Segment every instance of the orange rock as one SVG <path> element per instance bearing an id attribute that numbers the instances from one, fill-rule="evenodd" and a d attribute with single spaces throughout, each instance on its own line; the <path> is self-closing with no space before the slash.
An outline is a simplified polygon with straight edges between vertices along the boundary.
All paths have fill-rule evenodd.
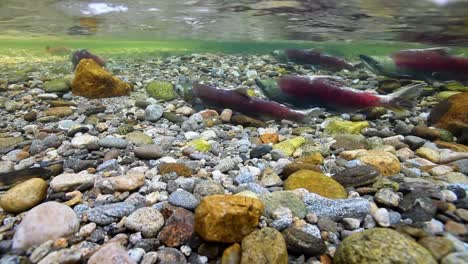
<path id="1" fill-rule="evenodd" d="M 265 144 L 271 143 L 275 144 L 278 143 L 279 139 L 279 137 L 277 133 L 266 133 L 260 136 L 261 141 Z"/>
<path id="2" fill-rule="evenodd" d="M 442 148 L 447 148 L 457 152 L 468 152 L 468 146 L 461 144 L 454 143 L 437 140 L 433 142 L 439 147 Z"/>
<path id="3" fill-rule="evenodd" d="M 65 106 L 61 106 L 59 107 L 53 107 L 45 110 L 44 113 L 47 116 L 52 116 L 65 117 L 73 114 L 74 110 L 69 107 Z"/>
<path id="4" fill-rule="evenodd" d="M 454 95 L 436 105 L 431 111 L 428 118 L 428 124 L 436 126 L 448 130 L 457 136 L 461 135 L 463 129 L 468 129 L 468 92 L 464 92 L 459 94 Z"/>
<path id="5" fill-rule="evenodd" d="M 74 95 L 83 96 L 89 98 L 101 98 L 121 96 L 128 95 L 132 89 L 130 85 L 115 77 L 101 67 L 93 59 L 82 59 L 76 69 L 75 77 L 72 83 L 72 92 Z"/>

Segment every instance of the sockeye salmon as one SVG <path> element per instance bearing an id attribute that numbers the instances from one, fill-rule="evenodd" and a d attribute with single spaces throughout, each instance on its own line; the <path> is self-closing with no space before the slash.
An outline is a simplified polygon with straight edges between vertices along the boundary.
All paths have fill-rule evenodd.
<path id="1" fill-rule="evenodd" d="M 329 70 L 338 71 L 343 69 L 354 70 L 354 66 L 343 59 L 319 52 L 319 51 L 312 49 L 304 49 L 306 50 L 298 49 L 287 49 L 283 51 L 279 50 L 273 52 L 273 55 L 279 59 L 285 61 L 290 61 L 299 64 L 309 65 L 313 65 L 324 68 Z"/>

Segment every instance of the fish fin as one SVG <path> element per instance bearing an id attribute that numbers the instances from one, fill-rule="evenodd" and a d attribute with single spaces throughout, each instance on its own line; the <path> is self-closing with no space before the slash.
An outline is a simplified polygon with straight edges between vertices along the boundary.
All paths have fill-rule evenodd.
<path id="1" fill-rule="evenodd" d="M 425 83 L 416 83 L 418 84 L 409 85 L 398 90 L 388 95 L 384 96 L 384 101 L 385 106 L 393 110 L 405 109 L 414 106 L 414 101 L 421 93 L 423 89 L 426 85 Z"/>
<path id="2" fill-rule="evenodd" d="M 246 99 L 250 99 L 250 97 L 247 92 L 248 92 L 248 89 L 246 88 L 237 88 L 233 90 L 232 91 L 234 92 L 246 98 Z"/>

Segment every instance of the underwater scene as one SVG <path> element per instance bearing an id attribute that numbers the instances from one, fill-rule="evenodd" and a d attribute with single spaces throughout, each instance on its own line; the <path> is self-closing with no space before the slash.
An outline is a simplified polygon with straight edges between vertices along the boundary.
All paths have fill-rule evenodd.
<path id="1" fill-rule="evenodd" d="M 364 263 L 459 264 L 468 262 L 468 0 L 301 0 L 134 0 L 0 0 L 0 264 L 52 263 L 129 264 L 359 264 Z"/>

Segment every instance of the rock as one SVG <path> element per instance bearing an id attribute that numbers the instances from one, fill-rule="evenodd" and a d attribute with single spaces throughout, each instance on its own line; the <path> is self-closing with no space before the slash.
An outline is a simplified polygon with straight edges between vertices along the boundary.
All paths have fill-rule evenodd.
<path id="1" fill-rule="evenodd" d="M 49 93 L 64 93 L 68 92 L 71 88 L 70 84 L 70 80 L 67 78 L 60 78 L 62 79 L 57 79 L 49 81 L 44 82 L 43 85 L 42 89 L 46 92 Z"/>
<path id="2" fill-rule="evenodd" d="M 125 225 L 127 228 L 136 232 L 140 232 L 145 237 L 149 238 L 150 237 L 155 237 L 164 224 L 164 219 L 159 211 L 152 207 L 145 207 L 138 209 L 132 213 L 126 218 Z"/>
<path id="3" fill-rule="evenodd" d="M 284 183 L 284 190 L 292 190 L 300 188 L 304 188 L 311 192 L 316 193 L 322 196 L 329 198 L 347 198 L 347 193 L 343 186 L 342 186 L 331 178 L 320 173 L 315 171 L 305 170 L 301 170 L 290 175 Z"/>
<path id="4" fill-rule="evenodd" d="M 369 185 L 373 183 L 381 176 L 380 171 L 375 168 L 371 166 L 364 165 L 348 168 L 338 172 L 332 176 L 333 179 L 345 187 L 357 187 Z"/>
<path id="5" fill-rule="evenodd" d="M 170 204 L 176 206 L 184 208 L 189 210 L 193 210 L 198 207 L 199 201 L 193 194 L 182 189 L 179 189 L 172 193 L 171 193 L 168 200 Z"/>
<path id="6" fill-rule="evenodd" d="M 174 248 L 162 248 L 164 249 L 159 249 L 157 252 L 158 260 L 157 264 L 185 264 L 188 262 L 187 261 L 184 255 L 178 250 Z"/>
<path id="7" fill-rule="evenodd" d="M 328 122 L 325 126 L 324 131 L 325 133 L 333 135 L 340 134 L 359 134 L 362 129 L 368 127 L 369 125 L 370 124 L 366 121 L 357 121 L 359 122 L 346 121 L 339 119 L 331 119 L 333 120 L 328 120 Z"/>
<path id="8" fill-rule="evenodd" d="M 113 137 L 107 137 L 101 139 L 97 142 L 101 147 L 108 148 L 115 148 L 124 149 L 127 147 L 128 143 L 129 142 L 124 139 Z"/>
<path id="9" fill-rule="evenodd" d="M 144 116 L 146 121 L 154 122 L 158 121 L 162 116 L 164 111 L 164 109 L 162 106 L 158 105 L 150 105 L 146 107 Z"/>
<path id="10" fill-rule="evenodd" d="M 238 243 L 234 243 L 223 251 L 223 254 L 221 260 L 221 264 L 239 264 L 241 260 L 241 247 Z"/>
<path id="11" fill-rule="evenodd" d="M 128 95 L 132 89 L 130 85 L 113 76 L 101 67 L 92 59 L 82 59 L 77 66 L 74 79 L 72 83 L 72 91 L 74 95 L 83 96 L 89 98 L 102 98 L 120 96 Z"/>
<path id="12" fill-rule="evenodd" d="M 282 207 L 288 208 L 292 211 L 293 215 L 301 219 L 305 217 L 307 210 L 305 205 L 293 192 L 287 191 L 279 191 L 268 194 L 260 195 L 259 198 L 265 206 L 265 210 L 264 214 L 269 218 L 271 218 L 274 211 L 279 208 Z"/>
<path id="13" fill-rule="evenodd" d="M 160 164 L 158 168 L 159 174 L 163 175 L 166 174 L 171 173 L 175 173 L 179 176 L 182 176 L 187 177 L 192 176 L 192 171 L 190 168 L 183 164 L 179 163 L 167 163 L 163 164 Z"/>
<path id="14" fill-rule="evenodd" d="M 250 158 L 260 158 L 264 155 L 269 153 L 272 149 L 273 148 L 269 145 L 263 144 L 253 148 L 250 152 Z"/>
<path id="15" fill-rule="evenodd" d="M 461 93 L 462 92 L 454 91 L 444 91 L 439 93 L 435 96 L 438 98 L 443 100 L 448 98 L 454 95 Z"/>
<path id="16" fill-rule="evenodd" d="M 136 131 L 135 132 L 131 132 L 126 134 L 125 137 L 126 140 L 131 143 L 135 144 L 136 146 L 140 146 L 144 145 L 153 144 L 153 139 L 148 135 L 142 132 Z"/>
<path id="17" fill-rule="evenodd" d="M 95 176 L 94 174 L 88 174 L 84 173 L 76 174 L 65 173 L 56 176 L 51 180 L 50 185 L 51 189 L 55 192 L 64 192 L 76 190 L 75 189 L 80 186 L 94 186 Z"/>
<path id="18" fill-rule="evenodd" d="M 38 264 L 61 263 L 78 263 L 81 261 L 82 257 L 82 252 L 78 249 L 60 249 L 62 250 L 52 252 L 45 257 L 40 261 L 39 260 Z"/>
<path id="19" fill-rule="evenodd" d="M 458 171 L 466 175 L 468 175 L 468 159 L 461 159 L 452 163 L 456 168 Z"/>
<path id="20" fill-rule="evenodd" d="M 325 242 L 321 239 L 311 235 L 303 231 L 293 227 L 290 227 L 281 232 L 284 238 L 287 245 L 288 252 L 291 252 L 298 255 L 302 255 L 303 254 L 307 256 L 317 256 L 326 252 L 327 248 Z"/>
<path id="21" fill-rule="evenodd" d="M 371 150 L 357 156 L 357 158 L 368 165 L 372 166 L 376 168 L 381 172 L 383 176 L 388 176 L 396 174 L 401 171 L 400 163 L 397 157 L 393 154 L 388 152 L 376 150 Z"/>
<path id="22" fill-rule="evenodd" d="M 122 217 L 130 215 L 136 209 L 134 205 L 130 203 L 122 202 L 117 203 L 109 204 L 94 207 L 88 210 L 86 214 L 90 222 L 93 222 L 99 225 L 108 225 L 114 222 L 118 222 Z"/>
<path id="23" fill-rule="evenodd" d="M 6 211 L 12 213 L 18 213 L 23 212 L 35 206 L 41 202 L 46 197 L 48 185 L 46 181 L 40 178 L 32 178 L 16 185 L 10 189 L 0 197 L 0 207 Z"/>
<path id="24" fill-rule="evenodd" d="M 294 137 L 296 138 L 289 139 L 281 142 L 277 144 L 273 145 L 273 149 L 282 151 L 286 156 L 292 156 L 292 155 L 296 150 L 298 148 L 305 143 L 305 138 L 301 137 Z"/>
<path id="25" fill-rule="evenodd" d="M 71 235 L 78 231 L 79 227 L 79 219 L 73 210 L 68 206 L 55 202 L 50 201 L 39 205 L 28 211 L 14 233 L 12 248 L 15 249 L 23 249 L 25 250 L 32 246 L 37 246 L 49 240 L 53 240 Z"/>
<path id="26" fill-rule="evenodd" d="M 145 254 L 145 250 L 141 248 L 133 248 L 128 251 L 128 253 L 129 257 L 134 261 L 137 263 L 139 263 L 142 259 Z"/>
<path id="27" fill-rule="evenodd" d="M 374 198 L 378 203 L 391 207 L 397 207 L 401 199 L 399 195 L 394 192 L 391 188 L 380 188 L 374 196 Z"/>
<path id="28" fill-rule="evenodd" d="M 436 261 L 426 249 L 410 238 L 390 229 L 380 228 L 374 228 L 353 234 L 343 240 L 339 245 L 335 253 L 333 263 L 340 264 L 369 263 L 377 261 L 384 263 L 418 263 L 422 264 L 437 263 Z"/>
<path id="29" fill-rule="evenodd" d="M 372 210 L 372 215 L 379 226 L 384 227 L 389 227 L 390 225 L 390 216 L 389 211 L 385 208 L 379 208 L 377 210 L 373 211 Z"/>
<path id="30" fill-rule="evenodd" d="M 358 218 L 363 217 L 369 213 L 370 209 L 370 202 L 367 200 L 362 198 L 340 199 L 333 200 L 325 198 L 319 195 L 313 193 L 309 193 L 304 196 L 304 203 L 305 203 L 309 213 L 314 213 L 316 216 L 321 217 L 328 218 L 332 220 L 340 220 L 343 218 Z"/>
<path id="31" fill-rule="evenodd" d="M 124 247 L 123 247 L 117 243 L 107 243 L 100 247 L 89 259 L 88 264 L 112 264 L 116 263 L 123 264 L 137 264 L 134 260 L 130 258 L 127 252 Z"/>
<path id="32" fill-rule="evenodd" d="M 73 114 L 74 110 L 69 107 L 65 106 L 61 106 L 63 107 L 54 107 L 47 109 L 44 111 L 44 115 L 49 116 L 65 117 Z"/>
<path id="33" fill-rule="evenodd" d="M 242 196 L 220 195 L 212 195 L 204 198 L 195 210 L 195 230 L 203 239 L 207 241 L 229 243 L 239 242 L 249 233 L 256 229 L 260 217 L 263 213 L 264 207 L 263 203 L 254 198 Z"/>
<path id="34" fill-rule="evenodd" d="M 99 142 L 99 138 L 95 136 L 85 134 L 83 135 L 74 137 L 71 142 L 72 146 L 76 148 L 83 148 L 90 144 Z"/>
<path id="35" fill-rule="evenodd" d="M 154 98 L 161 101 L 169 101 L 174 99 L 177 98 L 177 95 L 173 88 L 172 84 L 168 82 L 156 81 L 152 81 L 154 82 L 150 82 L 146 88 L 146 91 L 150 97 Z"/>
<path id="36" fill-rule="evenodd" d="M 336 149 L 351 150 L 358 149 L 366 149 L 368 148 L 365 137 L 359 134 L 343 134 L 339 135 L 333 136 L 336 141 L 331 147 L 331 148 Z"/>
<path id="37" fill-rule="evenodd" d="M 460 223 L 450 220 L 448 220 L 445 224 L 445 231 L 447 232 L 461 237 L 468 234 L 468 230 L 466 226 Z"/>
<path id="38" fill-rule="evenodd" d="M 423 237 L 417 242 L 421 245 L 427 249 L 432 254 L 435 259 L 440 261 L 442 258 L 455 250 L 453 243 L 448 239 L 443 237 Z"/>
<path id="39" fill-rule="evenodd" d="M 231 119 L 233 113 L 231 109 L 225 109 L 221 112 L 220 117 L 220 118 L 223 122 L 228 123 L 232 120 Z"/>
<path id="40" fill-rule="evenodd" d="M 319 165 L 323 164 L 324 159 L 321 153 L 317 152 L 313 152 L 315 153 L 310 153 L 303 156 L 297 159 L 296 162 L 300 162 L 305 163 Z"/>
<path id="41" fill-rule="evenodd" d="M 0 149 L 14 147 L 18 144 L 24 141 L 22 137 L 6 137 L 4 138 L 0 138 Z"/>
<path id="42" fill-rule="evenodd" d="M 244 127 L 266 127 L 268 126 L 265 122 L 249 117 L 245 115 L 235 115 L 231 117 L 231 122 L 237 125 L 241 125 Z"/>
<path id="43" fill-rule="evenodd" d="M 193 194 L 198 200 L 202 200 L 204 197 L 217 194 L 224 194 L 225 191 L 222 185 L 221 186 L 218 182 L 211 180 L 206 180 L 198 183 L 194 186 Z"/>
<path id="44" fill-rule="evenodd" d="M 309 170 L 314 171 L 321 172 L 320 166 L 315 164 L 300 162 L 293 162 L 285 165 L 282 171 L 283 176 L 286 177 L 287 177 L 296 172 L 303 170 Z"/>
<path id="45" fill-rule="evenodd" d="M 441 264 L 463 264 L 468 262 L 468 253 L 466 252 L 458 252 L 456 253 L 452 253 L 448 255 L 442 259 Z"/>
<path id="46" fill-rule="evenodd" d="M 103 178 L 95 182 L 95 187 L 100 189 L 104 192 L 108 193 L 112 193 L 116 191 L 122 192 L 127 191 L 131 191 L 136 189 L 144 185 L 145 177 L 143 173 L 134 173 L 136 174 L 131 174 L 113 177 Z"/>
<path id="47" fill-rule="evenodd" d="M 283 182 L 276 172 L 271 168 L 268 167 L 263 170 L 258 178 L 259 183 L 264 186 L 267 187 L 278 186 L 282 186 L 283 184 Z"/>
<path id="48" fill-rule="evenodd" d="M 260 264 L 266 264 L 273 263 L 282 264 L 280 263 L 287 264 L 288 262 L 288 255 L 285 241 L 281 233 L 274 229 L 269 227 L 265 227 L 254 231 L 245 237 L 242 241 L 241 248 L 242 246 L 241 264 L 255 263 Z"/>
<path id="49" fill-rule="evenodd" d="M 149 160 L 154 159 L 158 159 L 164 156 L 164 151 L 159 145 L 153 144 L 149 145 L 143 145 L 139 147 L 137 147 L 134 151 L 136 157 L 142 159 L 147 159 Z"/>
<path id="50" fill-rule="evenodd" d="M 182 208 L 176 208 L 171 215 L 166 221 L 166 223 L 162 230 L 159 232 L 158 239 L 165 245 L 169 247 L 178 247 L 184 244 L 194 235 L 195 229 L 195 217 L 193 213 L 189 211 Z"/>
<path id="51" fill-rule="evenodd" d="M 426 141 L 425 139 L 415 136 L 409 135 L 404 138 L 404 142 L 409 145 L 412 150 L 418 149 L 419 148 L 423 146 Z"/>
<path id="52" fill-rule="evenodd" d="M 3 161 L 0 161 L 0 174 L 6 173 L 14 171 L 14 165 L 16 164 L 11 161 L 7 160 Z"/>
<path id="53" fill-rule="evenodd" d="M 198 151 L 203 152 L 207 152 L 211 150 L 211 144 L 206 141 L 207 140 L 201 139 L 194 139 L 196 140 L 192 140 L 189 142 L 187 144 L 188 147 L 191 147 Z"/>
<path id="54" fill-rule="evenodd" d="M 402 215 L 405 218 L 409 218 L 415 222 L 422 222 L 429 221 L 435 216 L 437 208 L 432 202 L 432 201 L 426 193 L 412 192 L 403 197 L 403 198 L 399 204 L 398 208 L 403 212 Z"/>
<path id="55" fill-rule="evenodd" d="M 454 95 L 443 101 L 431 109 L 431 111 L 428 117 L 428 123 L 431 125 L 448 130 L 458 137 L 461 136 L 462 131 L 468 127 L 468 106 L 466 103 L 468 99 L 468 92 L 464 92 L 459 94 Z"/>
<path id="56" fill-rule="evenodd" d="M 260 136 L 260 138 L 263 144 L 267 144 L 271 143 L 274 144 L 278 143 L 279 139 L 279 135 L 276 133 L 265 133 Z"/>
<path id="57" fill-rule="evenodd" d="M 440 161 L 440 157 L 439 152 L 430 148 L 423 147 L 419 147 L 415 152 L 415 154 L 419 156 L 432 162 L 437 163 Z"/>

